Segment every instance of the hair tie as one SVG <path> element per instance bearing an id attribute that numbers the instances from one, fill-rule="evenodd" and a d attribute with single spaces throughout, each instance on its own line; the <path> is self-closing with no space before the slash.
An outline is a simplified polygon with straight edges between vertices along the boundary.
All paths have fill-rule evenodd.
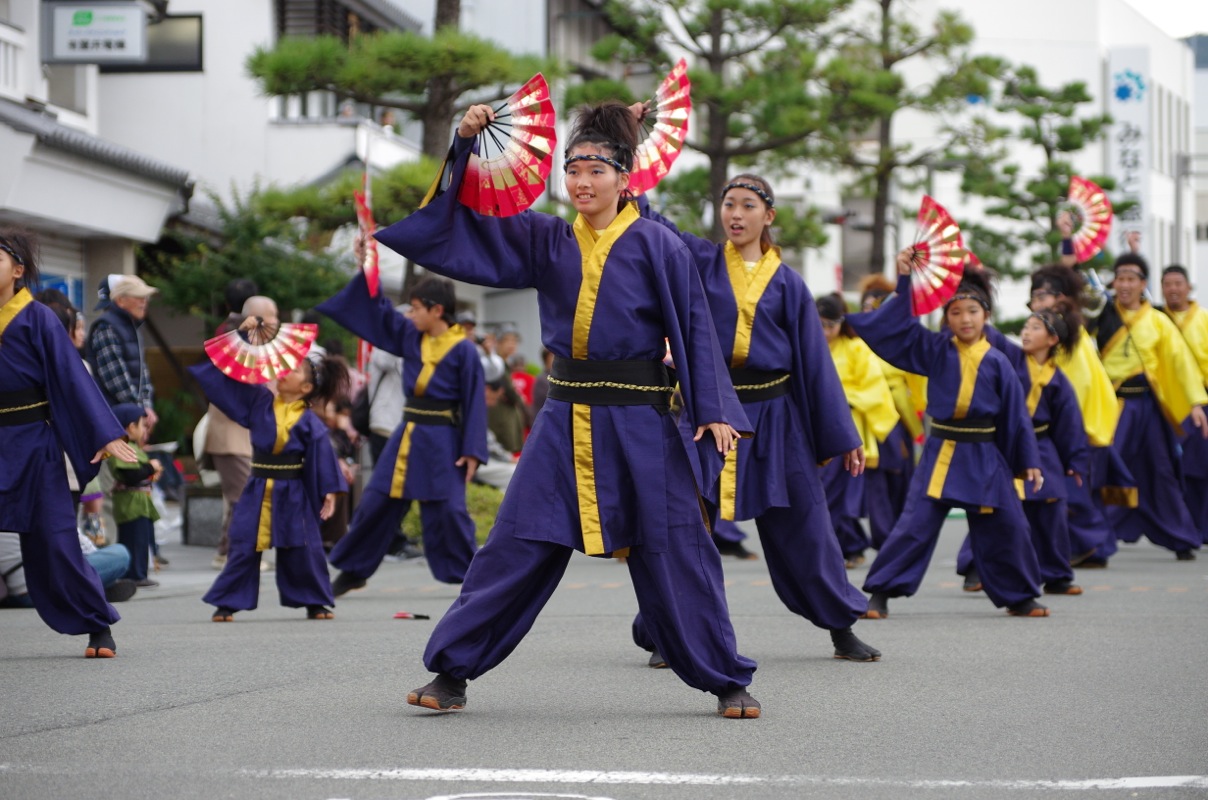
<path id="1" fill-rule="evenodd" d="M 24 260 L 6 240 L 0 240 L 0 249 L 9 254 L 9 255 L 18 266 L 24 266 Z"/>
<path id="2" fill-rule="evenodd" d="M 741 188 L 749 190 L 753 192 L 762 199 L 769 208 L 774 208 L 774 202 L 768 192 L 756 185 L 744 182 L 731 182 L 723 188 L 721 195 L 723 199 L 729 190 L 736 188 Z"/>
<path id="3" fill-rule="evenodd" d="M 306 358 L 310 365 L 312 374 L 312 382 L 314 386 L 315 393 L 318 393 L 322 386 L 323 375 L 322 368 L 324 357 L 312 351 L 307 353 Z"/>
<path id="4" fill-rule="evenodd" d="M 1057 313 L 1046 310 L 1033 312 L 1030 316 L 1038 319 L 1044 326 L 1049 334 L 1056 336 L 1063 341 L 1069 333 L 1069 328 L 1063 316 Z"/>
<path id="5" fill-rule="evenodd" d="M 565 161 L 564 171 L 568 169 L 571 164 L 581 161 L 594 161 L 603 163 L 611 166 L 619 172 L 627 174 L 631 171 L 622 166 L 618 161 L 610 157 L 598 154 L 585 154 L 568 157 Z"/>
<path id="6" fill-rule="evenodd" d="M 1147 281 L 1147 276 L 1138 266 L 1130 264 L 1126 264 L 1115 267 L 1115 273 L 1118 277 L 1123 272 L 1131 273 L 1143 281 Z"/>

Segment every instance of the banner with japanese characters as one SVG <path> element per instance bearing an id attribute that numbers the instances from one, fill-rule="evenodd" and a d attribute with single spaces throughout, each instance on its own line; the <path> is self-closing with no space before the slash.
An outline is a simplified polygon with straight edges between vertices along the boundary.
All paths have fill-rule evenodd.
<path id="1" fill-rule="evenodd" d="M 1123 205 L 1122 201 L 1132 201 L 1136 204 L 1116 215 L 1112 241 L 1108 247 L 1118 252 L 1127 251 L 1126 238 L 1130 231 L 1141 231 L 1143 241 L 1155 242 L 1154 233 L 1150 228 L 1149 181 L 1151 137 L 1150 108 L 1152 90 L 1148 48 L 1140 47 L 1111 48 L 1108 59 L 1108 98 L 1107 109 L 1113 120 L 1108 139 L 1108 173 L 1116 180 L 1116 190 L 1112 193 L 1117 205 Z"/>

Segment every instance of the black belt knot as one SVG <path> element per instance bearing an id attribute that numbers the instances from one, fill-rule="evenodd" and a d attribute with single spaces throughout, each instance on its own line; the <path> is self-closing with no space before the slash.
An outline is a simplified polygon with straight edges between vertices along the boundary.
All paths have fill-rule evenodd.
<path id="1" fill-rule="evenodd" d="M 287 453 L 275 454 L 259 450 L 253 452 L 251 474 L 255 477 L 270 479 L 298 479 L 302 477 L 304 460 L 303 453 Z"/>
<path id="2" fill-rule="evenodd" d="M 663 414 L 669 411 L 672 385 L 669 369 L 661 362 L 642 360 L 589 360 L 569 359 L 555 356 L 549 379 L 549 397 L 567 402 L 589 405 L 652 405 Z"/>
<path id="3" fill-rule="evenodd" d="M 50 420 L 50 409 L 48 400 L 41 388 L 35 387 L 16 391 L 0 393 L 0 426 L 10 426 L 21 425 Z"/>
<path id="4" fill-rule="evenodd" d="M 1136 375 L 1124 381 L 1116 390 L 1116 395 L 1119 397 L 1140 396 L 1151 393 L 1151 388 L 1147 378 L 1143 375 Z"/>
<path id="5" fill-rule="evenodd" d="M 406 404 L 404 410 L 404 423 L 411 422 L 423 425 L 460 426 L 461 421 L 460 403 L 454 401 L 437 399 L 419 396 L 406 397 Z"/>
<path id="6" fill-rule="evenodd" d="M 931 435 L 937 438 L 957 442 L 993 442 L 996 430 L 994 418 L 964 418 L 959 419 L 933 420 L 931 426 Z"/>
<path id="7" fill-rule="evenodd" d="M 786 395 L 790 390 L 790 373 L 782 371 L 769 371 L 746 368 L 730 367 L 730 378 L 741 402 L 752 402 L 766 400 Z"/>

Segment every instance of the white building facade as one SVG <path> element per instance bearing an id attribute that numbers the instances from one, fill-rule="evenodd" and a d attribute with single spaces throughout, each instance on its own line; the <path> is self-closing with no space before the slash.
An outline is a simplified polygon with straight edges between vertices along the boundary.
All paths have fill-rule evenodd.
<path id="1" fill-rule="evenodd" d="M 100 279 L 110 273 L 134 273 L 134 244 L 156 241 L 167 218 L 185 209 L 193 186 L 187 168 L 98 136 L 102 102 L 98 89 L 98 67 L 91 63 L 46 65 L 43 50 L 43 7 L 37 0 L 0 0 L 0 224 L 31 228 L 39 237 L 43 285 L 63 289 L 77 305 L 89 309 Z"/>

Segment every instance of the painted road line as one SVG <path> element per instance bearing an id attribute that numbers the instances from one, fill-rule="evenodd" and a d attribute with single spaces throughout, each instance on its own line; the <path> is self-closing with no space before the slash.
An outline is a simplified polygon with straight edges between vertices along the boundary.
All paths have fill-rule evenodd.
<path id="1" fill-rule="evenodd" d="M 463 782 L 550 784 L 720 786 L 815 786 L 878 787 L 908 789 L 1039 790 L 1067 791 L 1189 788 L 1208 789 L 1208 775 L 1176 776 L 1148 776 L 1070 780 L 993 779 L 989 780 L 960 779 L 904 780 L 895 779 L 808 775 L 763 776 L 649 772 L 533 769 L 439 768 L 331 769 L 302 768 L 298 769 L 238 770 L 238 777 L 276 779 Z"/>

